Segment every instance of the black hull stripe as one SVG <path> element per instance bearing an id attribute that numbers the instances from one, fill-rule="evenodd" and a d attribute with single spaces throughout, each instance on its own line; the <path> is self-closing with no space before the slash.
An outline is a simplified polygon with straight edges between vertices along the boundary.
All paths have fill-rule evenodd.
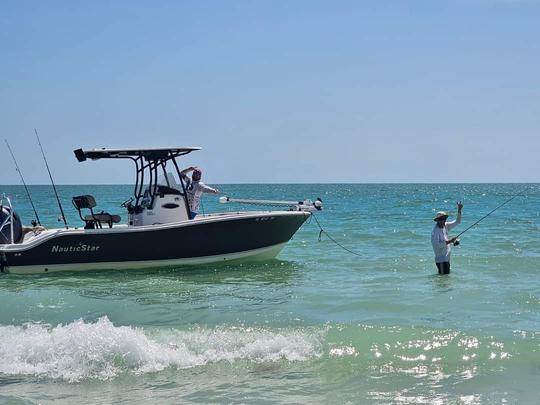
<path id="1" fill-rule="evenodd" d="M 272 259 L 283 249 L 285 243 L 277 245 L 243 252 L 239 252 L 227 255 L 210 256 L 206 257 L 181 259 L 150 261 L 133 261 L 115 262 L 93 263 L 62 264 L 50 265 L 20 266 L 10 268 L 8 272 L 16 274 L 39 274 L 57 272 L 75 272 L 109 270 L 133 270 L 149 268 L 161 268 L 197 265 L 212 263 L 220 263 L 232 261 L 252 262 Z"/>
<path id="2" fill-rule="evenodd" d="M 20 266 L 53 265 L 90 263 L 108 263 L 189 259 L 223 255 L 265 248 L 285 243 L 293 236 L 309 215 L 267 215 L 261 216 L 237 217 L 233 219 L 207 221 L 189 226 L 161 227 L 144 232 L 78 232 L 74 233 L 62 232 L 34 247 L 17 251 L 5 251 L 8 268 Z"/>

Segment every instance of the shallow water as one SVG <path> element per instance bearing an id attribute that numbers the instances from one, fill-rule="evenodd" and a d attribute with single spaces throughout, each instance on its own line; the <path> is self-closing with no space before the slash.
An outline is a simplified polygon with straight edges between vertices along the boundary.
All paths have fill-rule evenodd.
<path id="1" fill-rule="evenodd" d="M 319 243 L 316 222 L 306 223 L 275 260 L 256 264 L 209 265 L 187 268 L 78 274 L 70 273 L 30 276 L 0 275 L 0 402 L 27 403 L 145 403 L 149 401 L 193 403 L 223 402 L 228 403 L 348 403 L 538 403 L 540 399 L 540 287 L 540 186 L 510 184 L 386 185 L 223 185 L 219 188 L 229 196 L 282 199 L 323 198 L 326 209 L 316 216 L 326 231 L 338 242 L 361 255 L 357 257 L 341 249 L 324 235 Z M 464 200 L 464 220 L 458 232 L 524 188 L 526 192 L 462 236 L 462 244 L 453 250 L 451 276 L 437 276 L 430 244 L 433 214 L 440 209 L 455 213 L 455 200 Z M 100 209 L 121 213 L 118 205 L 130 196 L 131 186 L 59 186 L 72 226 L 81 222 L 70 207 L 70 196 L 89 193 L 95 195 Z M 54 198 L 48 186 L 30 187 L 42 221 L 49 226 L 59 226 Z M 27 223 L 33 216 L 21 187 L 0 185 L 0 192 L 10 193 L 21 216 Z M 204 198 L 205 212 L 240 208 L 218 204 L 215 197 Z"/>

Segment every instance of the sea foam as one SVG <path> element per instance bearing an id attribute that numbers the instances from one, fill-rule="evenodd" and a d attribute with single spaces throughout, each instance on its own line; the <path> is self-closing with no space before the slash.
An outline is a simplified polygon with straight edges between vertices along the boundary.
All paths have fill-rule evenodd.
<path id="1" fill-rule="evenodd" d="M 223 361 L 233 362 L 242 360 L 252 362 L 301 361 L 320 356 L 324 331 L 319 330 L 299 329 L 265 330 L 261 328 L 221 327 L 210 329 L 199 327 L 188 330 L 161 329 L 149 330 L 128 326 L 116 326 L 105 316 L 93 323 L 78 320 L 66 325 L 52 326 L 34 323 L 21 326 L 0 326 L 0 373 L 8 375 L 29 375 L 66 380 L 72 382 L 88 378 L 110 379 L 124 372 L 131 372 L 136 374 L 159 371 L 169 367 L 188 368 Z"/>

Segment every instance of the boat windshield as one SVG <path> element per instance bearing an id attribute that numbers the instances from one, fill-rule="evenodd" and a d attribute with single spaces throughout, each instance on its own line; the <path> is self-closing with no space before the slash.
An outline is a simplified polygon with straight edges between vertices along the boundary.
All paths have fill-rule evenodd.
<path id="1" fill-rule="evenodd" d="M 182 187 L 180 183 L 177 180 L 175 176 L 172 172 L 167 172 L 166 175 L 160 175 L 158 179 L 158 185 L 165 186 L 179 191 L 182 192 Z"/>
<path id="2" fill-rule="evenodd" d="M 151 207 L 153 204 L 153 196 L 161 192 L 177 194 L 183 194 L 183 189 L 181 183 L 177 182 L 177 177 L 171 172 L 167 172 L 166 175 L 161 174 L 158 178 L 157 185 L 150 186 L 146 185 L 144 193 L 142 198 L 141 205 L 144 207 Z M 172 192 L 171 189 L 175 191 L 177 192 Z"/>

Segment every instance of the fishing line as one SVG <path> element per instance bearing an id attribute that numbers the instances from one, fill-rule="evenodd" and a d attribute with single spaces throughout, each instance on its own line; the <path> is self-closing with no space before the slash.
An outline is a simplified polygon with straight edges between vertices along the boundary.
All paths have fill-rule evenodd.
<path id="1" fill-rule="evenodd" d="M 344 250 L 356 256 L 360 257 L 364 256 L 344 246 L 333 238 L 326 230 L 324 230 L 320 223 L 315 215 L 316 214 L 311 214 L 320 230 L 319 234 L 319 238 L 318 239 L 320 243 L 322 234 L 324 234 L 335 244 Z"/>
<path id="2" fill-rule="evenodd" d="M 36 209 L 32 199 L 29 191 L 17 162 L 13 152 L 7 140 L 5 138 L 5 142 L 12 157 L 15 165 L 16 171 L 18 172 L 27 195 L 35 215 L 36 216 L 37 224 L 41 226 L 41 223 Z"/>
<path id="3" fill-rule="evenodd" d="M 466 232 L 478 224 L 482 221 L 500 208 L 507 204 L 519 196 L 524 196 L 523 192 L 529 188 L 529 186 L 528 186 L 523 189 L 517 194 L 516 194 L 498 206 L 487 214 L 471 225 L 463 231 L 456 236 L 456 238 L 458 238 Z M 459 241 L 456 241 L 454 244 L 458 243 L 459 245 Z"/>

